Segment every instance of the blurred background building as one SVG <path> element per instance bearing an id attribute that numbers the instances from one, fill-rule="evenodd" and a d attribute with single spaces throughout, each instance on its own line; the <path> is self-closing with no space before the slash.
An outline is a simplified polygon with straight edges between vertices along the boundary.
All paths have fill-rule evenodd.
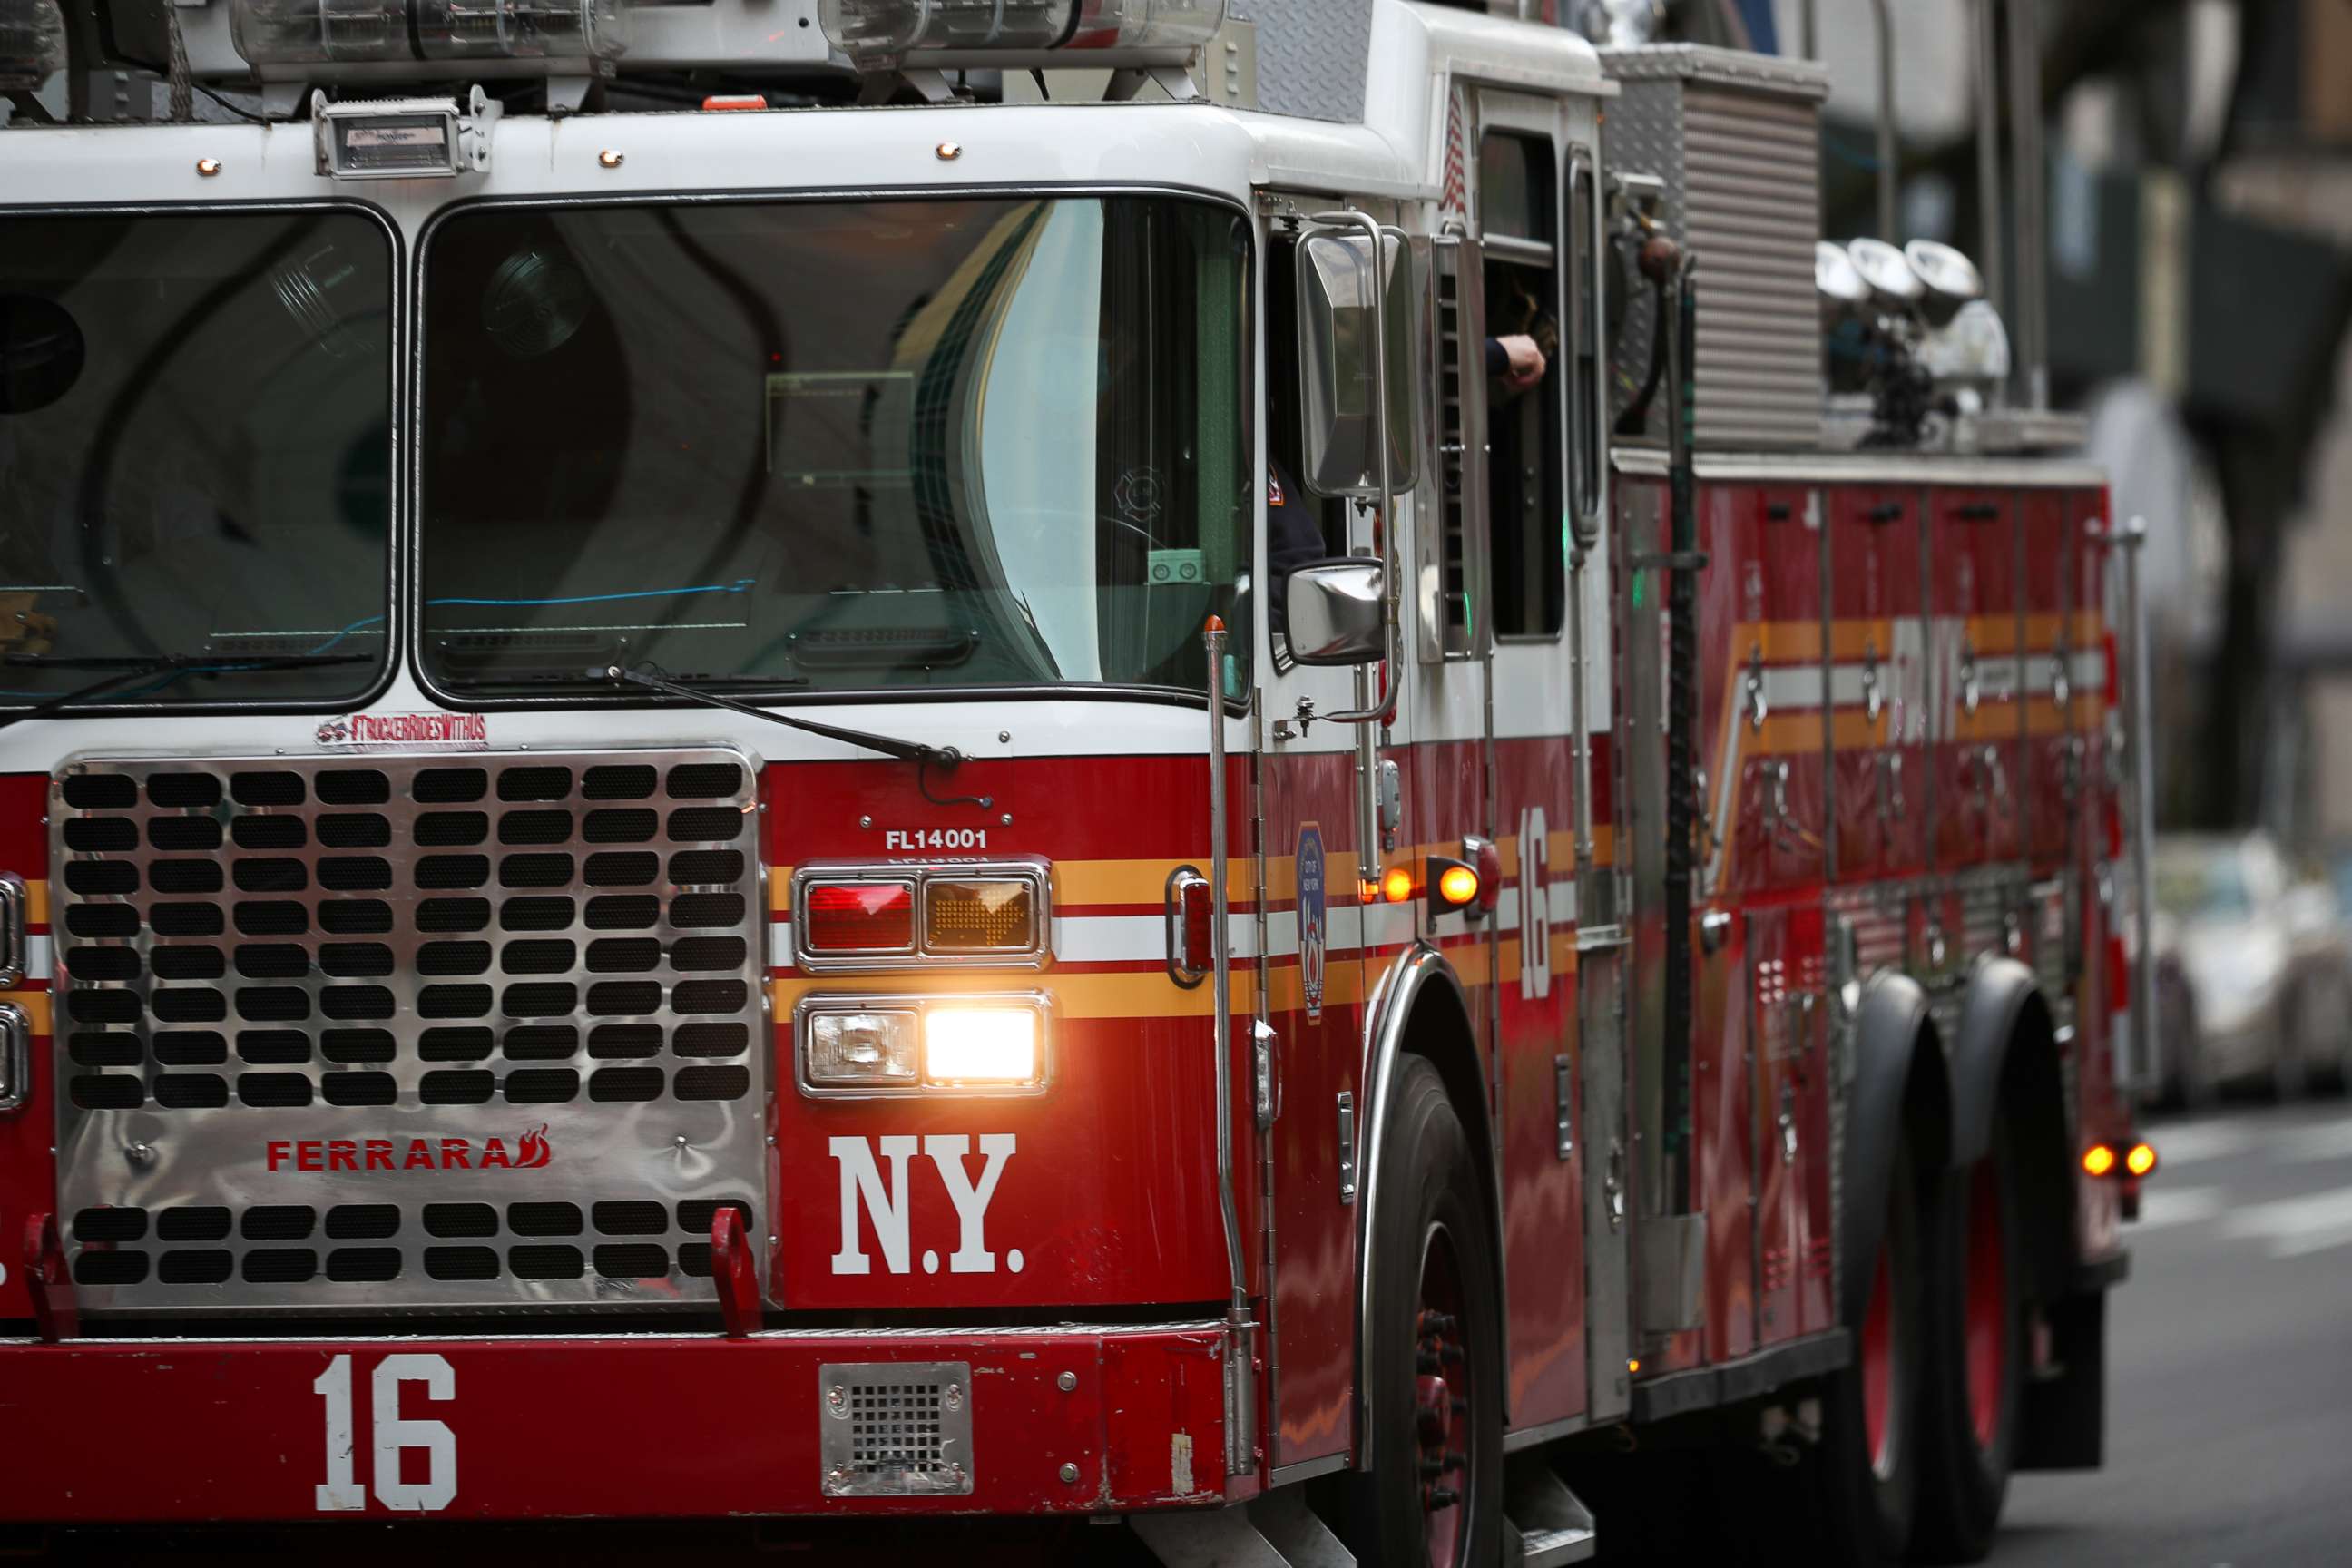
<path id="1" fill-rule="evenodd" d="M 1553 21 L 1604 40 L 1616 29 L 1822 59 L 1832 81 L 1824 135 L 1824 232 L 1839 237 L 1875 233 L 1878 15 L 1891 18 L 1899 178 L 1895 240 L 1937 238 L 1974 254 L 2014 326 L 2021 261 L 2037 261 L 2046 282 L 2052 401 L 2091 414 L 2090 455 L 2108 467 L 2117 518 L 2146 517 L 2152 533 L 2145 565 L 2158 668 L 2158 821 L 2165 829 L 2263 827 L 2303 854 L 2352 840 L 2352 0 L 1461 0 L 1466 7 Z M 2032 257 L 2018 252 L 2020 178 L 1994 185 L 1996 244 L 1988 245 L 1977 106 L 1979 72 L 1990 62 L 2003 110 L 2021 92 L 2040 104 L 2042 222 L 2024 226 Z"/>

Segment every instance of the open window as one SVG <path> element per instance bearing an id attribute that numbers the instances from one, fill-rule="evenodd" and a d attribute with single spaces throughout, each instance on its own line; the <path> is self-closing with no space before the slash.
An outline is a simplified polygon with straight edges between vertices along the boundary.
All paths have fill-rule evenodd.
<path id="1" fill-rule="evenodd" d="M 1562 338 L 1558 282 L 1559 221 L 1556 162 L 1548 136 L 1494 130 L 1480 140 L 1479 181 L 1488 380 L 1489 500 L 1494 631 L 1500 637 L 1555 637 L 1564 625 L 1566 550 L 1562 393 L 1569 374 L 1560 363 Z M 1547 363 L 1544 374 L 1533 385 L 1517 385 L 1505 363 L 1501 340 L 1518 336 L 1532 339 Z"/>

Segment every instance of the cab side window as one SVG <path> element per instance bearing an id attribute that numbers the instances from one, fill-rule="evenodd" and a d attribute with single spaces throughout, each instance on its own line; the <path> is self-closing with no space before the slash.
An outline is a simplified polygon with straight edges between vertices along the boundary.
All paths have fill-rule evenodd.
<path id="1" fill-rule="evenodd" d="M 1564 622 L 1566 541 L 1561 393 L 1566 377 L 1559 362 L 1562 336 L 1558 310 L 1559 187 L 1553 149 L 1548 137 L 1494 131 L 1481 138 L 1479 187 L 1488 364 L 1489 497 L 1494 628 L 1499 637 L 1549 637 L 1559 633 Z M 1517 385 L 1507 366 L 1496 365 L 1499 339 L 1531 338 L 1546 362 L 1542 378 L 1531 386 Z"/>

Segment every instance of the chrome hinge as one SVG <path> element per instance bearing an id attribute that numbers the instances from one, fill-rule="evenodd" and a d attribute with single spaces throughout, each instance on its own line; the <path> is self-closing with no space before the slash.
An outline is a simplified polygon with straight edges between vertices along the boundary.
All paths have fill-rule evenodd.
<path id="1" fill-rule="evenodd" d="M 1570 1160 L 1574 1151 L 1572 1105 L 1572 1079 L 1570 1058 L 1564 1054 L 1554 1058 L 1556 1105 L 1556 1156 L 1560 1161 Z"/>
<path id="2" fill-rule="evenodd" d="M 1337 1094 L 1337 1118 L 1339 1197 L 1343 1205 L 1354 1204 L 1358 1191 L 1354 1097 L 1351 1091 L 1341 1090 Z"/>

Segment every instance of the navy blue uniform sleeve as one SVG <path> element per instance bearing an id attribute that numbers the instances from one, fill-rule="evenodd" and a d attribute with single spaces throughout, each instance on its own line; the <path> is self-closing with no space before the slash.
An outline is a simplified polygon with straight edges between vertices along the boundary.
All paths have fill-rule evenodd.
<path id="1" fill-rule="evenodd" d="M 1269 627 L 1278 635 L 1286 631 L 1286 588 L 1289 576 L 1300 566 L 1328 555 L 1313 506 L 1277 465 L 1270 465 L 1267 501 L 1268 531 L 1268 576 L 1267 612 Z"/>
<path id="2" fill-rule="evenodd" d="M 1486 373 L 1489 378 L 1501 378 L 1508 373 L 1510 366 L 1509 355 L 1498 338 L 1489 337 L 1485 341 Z"/>

